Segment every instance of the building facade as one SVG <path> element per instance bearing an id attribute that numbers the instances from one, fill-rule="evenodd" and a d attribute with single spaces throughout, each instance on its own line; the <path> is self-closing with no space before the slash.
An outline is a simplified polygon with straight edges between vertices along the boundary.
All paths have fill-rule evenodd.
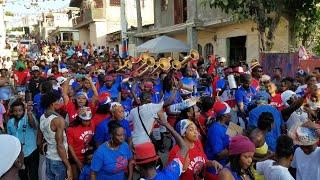
<path id="1" fill-rule="evenodd" d="M 229 63 L 232 64 L 242 60 L 249 62 L 254 58 L 258 59 L 261 47 L 259 33 L 256 24 L 251 21 L 246 21 L 241 23 L 233 21 L 230 15 L 224 13 L 220 10 L 201 5 L 201 0 L 177 0 L 173 1 L 169 0 L 154 0 L 154 14 L 155 29 L 137 33 L 133 37 L 138 38 L 155 37 L 159 35 L 167 35 L 177 39 L 181 40 L 190 45 L 190 48 L 197 49 L 205 59 L 210 55 L 219 55 L 227 58 Z M 289 46 L 289 38 L 288 21 L 282 17 L 275 33 L 274 45 L 272 51 L 281 52 L 288 52 Z"/>
<path id="2" fill-rule="evenodd" d="M 74 19 L 73 20 L 73 27 L 79 30 L 80 42 L 90 42 L 100 46 L 107 46 L 107 34 L 111 34 L 120 30 L 121 30 L 121 21 L 120 4 L 120 0 L 93 0 L 81 1 L 73 0 L 70 2 L 70 6 L 80 8 L 80 16 Z M 153 0 L 140 0 L 141 4 L 141 13 L 143 16 L 143 25 L 149 24 L 153 24 L 154 19 L 153 4 Z M 126 8 L 126 16 L 128 24 L 128 27 L 133 26 L 137 26 L 137 16 L 136 9 L 135 0 L 125 0 Z M 112 48 L 116 48 L 116 44 L 111 44 Z"/>

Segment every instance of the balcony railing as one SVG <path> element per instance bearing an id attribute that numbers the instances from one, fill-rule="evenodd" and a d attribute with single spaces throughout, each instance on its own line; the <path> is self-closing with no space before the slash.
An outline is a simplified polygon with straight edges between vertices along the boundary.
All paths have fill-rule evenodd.
<path id="1" fill-rule="evenodd" d="M 82 10 L 81 14 L 80 12 L 80 16 L 74 19 L 73 20 L 73 27 L 80 27 L 88 24 L 92 22 L 97 21 L 105 20 L 105 9 L 98 6 L 100 8 L 96 8 L 98 7 L 96 6 L 94 7 L 90 7 L 84 10 Z"/>

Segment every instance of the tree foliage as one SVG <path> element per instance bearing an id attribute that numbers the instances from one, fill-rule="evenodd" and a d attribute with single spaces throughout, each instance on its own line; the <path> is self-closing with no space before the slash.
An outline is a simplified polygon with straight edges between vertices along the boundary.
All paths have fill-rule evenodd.
<path id="1" fill-rule="evenodd" d="M 5 15 L 8 16 L 14 16 L 14 14 L 13 13 L 9 11 L 5 11 Z"/>
<path id="2" fill-rule="evenodd" d="M 262 46 L 262 50 L 271 50 L 272 46 L 273 46 L 274 34 L 281 17 L 285 17 L 289 22 L 289 28 L 291 39 L 290 45 L 297 46 L 296 41 L 300 42 L 307 47 L 314 38 L 314 33 L 317 32 L 320 21 L 320 13 L 318 5 L 320 0 L 247 0 L 202 0 L 203 5 L 208 5 L 212 8 L 219 8 L 223 11 L 232 15 L 234 20 L 243 21 L 248 19 L 253 21 L 257 24 L 257 28 L 260 33 L 260 38 Z"/>

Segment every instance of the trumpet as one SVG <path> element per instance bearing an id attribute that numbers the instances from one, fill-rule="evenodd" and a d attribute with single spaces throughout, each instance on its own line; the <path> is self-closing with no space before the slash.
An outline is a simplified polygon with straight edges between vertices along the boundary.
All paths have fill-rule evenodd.
<path id="1" fill-rule="evenodd" d="M 190 55 L 186 56 L 182 62 L 181 60 L 181 66 L 182 66 L 187 63 L 191 60 L 193 59 L 198 60 L 200 56 L 199 55 L 198 51 L 193 49 L 190 50 Z"/>
<path id="2" fill-rule="evenodd" d="M 115 71 L 120 71 L 126 68 L 128 69 L 132 69 L 133 65 L 133 64 L 131 60 L 126 60 L 123 66 L 122 66 L 118 69 Z"/>

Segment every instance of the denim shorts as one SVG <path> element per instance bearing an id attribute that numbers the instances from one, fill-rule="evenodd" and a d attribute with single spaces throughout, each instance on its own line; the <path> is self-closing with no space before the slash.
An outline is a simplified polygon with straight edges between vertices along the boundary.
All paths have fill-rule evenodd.
<path id="1" fill-rule="evenodd" d="M 46 159 L 46 172 L 47 180 L 65 180 L 66 176 L 67 176 L 66 169 L 65 165 L 64 165 L 63 161 L 51 160 L 47 158 Z"/>

